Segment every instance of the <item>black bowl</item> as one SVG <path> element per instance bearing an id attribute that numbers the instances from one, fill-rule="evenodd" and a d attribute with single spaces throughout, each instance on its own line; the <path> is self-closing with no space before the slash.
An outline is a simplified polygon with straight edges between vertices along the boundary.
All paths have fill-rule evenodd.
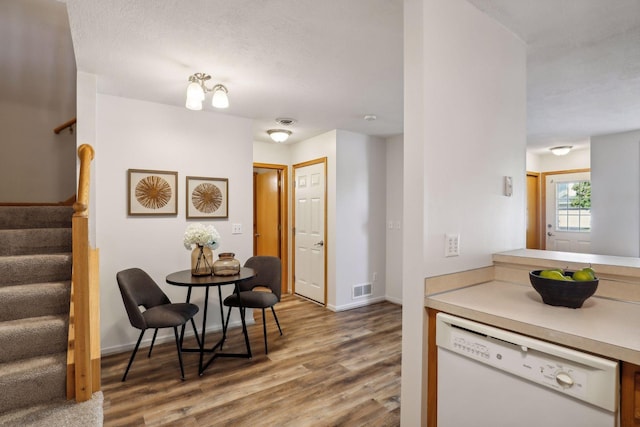
<path id="1" fill-rule="evenodd" d="M 590 281 L 564 281 L 545 278 L 540 276 L 541 270 L 536 270 L 529 273 L 530 280 L 533 287 L 540 295 L 544 303 L 553 306 L 560 306 L 572 308 L 579 308 L 583 305 L 584 301 L 594 294 L 598 286 L 599 280 L 597 279 Z M 564 275 L 572 276 L 574 272 L 570 271 L 565 271 Z"/>

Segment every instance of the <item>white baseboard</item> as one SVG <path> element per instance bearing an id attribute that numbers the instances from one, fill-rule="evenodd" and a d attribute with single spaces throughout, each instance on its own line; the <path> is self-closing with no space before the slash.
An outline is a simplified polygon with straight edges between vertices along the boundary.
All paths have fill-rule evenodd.
<path id="1" fill-rule="evenodd" d="M 327 308 L 335 312 L 344 311 L 353 309 L 385 301 L 387 299 L 384 297 L 377 297 L 373 298 L 369 298 L 365 299 L 351 303 L 338 306 L 332 305 L 327 305 Z"/>
<path id="2" fill-rule="evenodd" d="M 397 298 L 388 296 L 385 297 L 386 301 L 399 305 L 402 305 L 402 299 Z"/>

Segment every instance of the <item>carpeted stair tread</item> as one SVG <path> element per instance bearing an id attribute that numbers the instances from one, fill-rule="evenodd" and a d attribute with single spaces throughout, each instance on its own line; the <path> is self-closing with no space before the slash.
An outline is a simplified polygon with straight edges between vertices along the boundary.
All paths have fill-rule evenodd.
<path id="1" fill-rule="evenodd" d="M 0 287 L 0 322 L 49 315 L 66 314 L 67 316 L 69 312 L 71 283 L 68 279 L 68 281 L 37 283 Z"/>
<path id="2" fill-rule="evenodd" d="M 80 427 L 103 426 L 103 404 L 104 398 L 102 392 L 95 392 L 90 400 L 80 403 L 62 398 L 56 399 L 46 403 L 34 405 L 24 408 L 16 409 L 0 415 L 0 426 L 7 427 L 56 427 L 60 426 L 69 427 Z"/>
<path id="3" fill-rule="evenodd" d="M 69 405 L 66 400 L 67 350 L 72 267 L 72 232 L 71 228 L 73 208 L 69 206 L 19 206 L 15 207 L 0 207 L 0 331 L 0 426 L 75 426 L 102 425 L 101 409 L 102 401 L 98 402 L 100 416 L 91 422 L 77 415 L 80 404 Z"/>
<path id="4" fill-rule="evenodd" d="M 63 253 L 61 254 L 25 255 L 0 257 L 0 287 L 29 283 L 62 281 L 71 279 L 72 264 L 72 258 L 71 253 Z"/>
<path id="5" fill-rule="evenodd" d="M 4 414 L 0 414 L 0 426 L 7 427 L 47 427 L 51 426 L 78 427 L 82 427 L 103 426 L 103 402 L 104 400 L 102 392 L 95 392 L 91 399 L 86 402 L 78 403 L 72 400 L 60 399 L 53 400 L 49 403 L 36 405 L 11 411 Z"/>
<path id="6" fill-rule="evenodd" d="M 0 206 L 0 229 L 44 228 L 60 228 L 71 227 L 71 221 L 74 209 L 70 206 Z"/>
<path id="7" fill-rule="evenodd" d="M 12 360 L 27 359 L 48 354 L 63 352 L 67 350 L 68 328 L 68 315 L 57 315 L 15 320 L 0 323 L 0 363 L 5 363 Z"/>
<path id="8" fill-rule="evenodd" d="M 72 233 L 71 228 L 34 228 L 28 229 L 0 230 L 0 256 L 61 253 L 71 252 L 72 248 Z"/>
<path id="9" fill-rule="evenodd" d="M 66 391 L 65 381 L 66 377 L 66 352 L 54 354 L 0 364 L 0 404 L 0 413 L 5 412 L 19 408 L 47 402 L 65 395 Z"/>

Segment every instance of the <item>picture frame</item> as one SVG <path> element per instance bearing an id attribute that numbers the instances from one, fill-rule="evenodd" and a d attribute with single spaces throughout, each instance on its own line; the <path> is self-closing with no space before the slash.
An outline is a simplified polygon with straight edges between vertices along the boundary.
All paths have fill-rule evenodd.
<path id="1" fill-rule="evenodd" d="M 174 171 L 148 170 L 142 169 L 128 169 L 127 174 L 127 186 L 128 190 L 127 201 L 127 212 L 129 216 L 164 216 L 177 215 L 178 211 L 178 173 Z"/>
<path id="2" fill-rule="evenodd" d="M 228 178 L 223 178 L 201 177 L 186 176 L 186 219 L 228 218 Z"/>

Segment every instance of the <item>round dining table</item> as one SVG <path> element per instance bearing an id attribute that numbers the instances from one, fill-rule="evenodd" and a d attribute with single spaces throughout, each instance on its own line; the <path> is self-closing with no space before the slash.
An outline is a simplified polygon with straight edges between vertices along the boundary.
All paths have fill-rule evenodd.
<path id="1" fill-rule="evenodd" d="M 199 374 L 201 377 L 207 368 L 216 358 L 223 357 L 233 357 L 250 358 L 252 357 L 245 319 L 245 311 L 243 307 L 239 307 L 240 311 L 242 326 L 246 349 L 246 353 L 223 353 L 217 349 L 221 349 L 226 339 L 226 330 L 224 323 L 224 316 L 222 295 L 221 288 L 226 285 L 234 285 L 234 292 L 240 292 L 239 283 L 257 276 L 255 270 L 247 267 L 242 267 L 237 275 L 221 276 L 216 275 L 196 276 L 192 275 L 190 270 L 177 271 L 166 276 L 166 282 L 172 285 L 178 286 L 187 287 L 187 295 L 186 302 L 190 302 L 192 290 L 194 288 L 205 288 L 205 294 L 202 327 L 200 333 L 194 330 L 198 348 L 181 348 L 185 352 L 199 352 Z M 218 299 L 223 329 L 222 337 L 211 347 L 207 349 L 206 342 L 206 325 L 209 297 L 209 291 L 212 286 L 218 287 Z M 205 362 L 204 359 L 205 353 L 212 353 L 211 357 Z M 183 326 L 180 339 L 181 347 L 184 334 L 184 326 Z"/>

